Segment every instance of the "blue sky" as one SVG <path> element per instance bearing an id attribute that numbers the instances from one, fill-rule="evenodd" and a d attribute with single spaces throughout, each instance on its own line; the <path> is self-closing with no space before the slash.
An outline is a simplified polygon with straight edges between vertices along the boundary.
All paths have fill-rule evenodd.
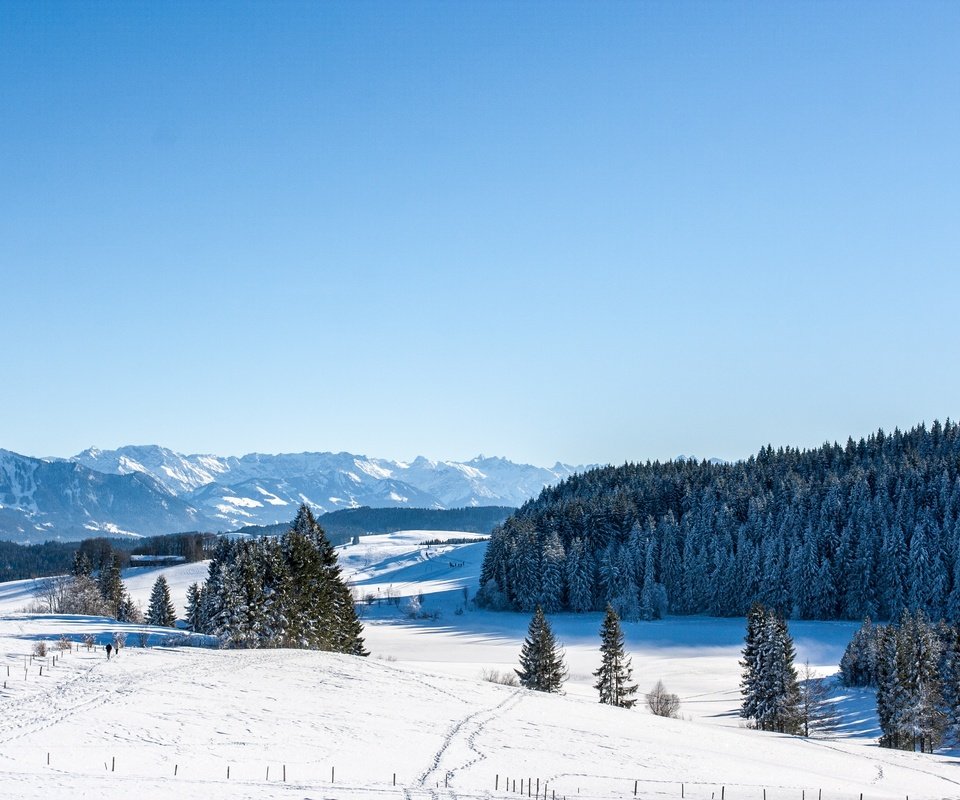
<path id="1" fill-rule="evenodd" d="M 765 443 L 807 445 L 960 414 L 957 307 L 960 296 L 960 3 L 50 3 L 0 3 L 0 330 L 5 350 L 0 381 L 0 446 L 33 455 L 67 455 L 86 447 L 156 442 L 187 452 L 342 450 L 392 457 L 466 458 L 481 452 L 538 463 L 747 456 Z"/>

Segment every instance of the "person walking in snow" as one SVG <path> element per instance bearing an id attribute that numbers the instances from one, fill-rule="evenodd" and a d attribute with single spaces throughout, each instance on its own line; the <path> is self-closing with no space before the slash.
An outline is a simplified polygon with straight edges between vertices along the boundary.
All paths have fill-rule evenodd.
<path id="1" fill-rule="evenodd" d="M 110 660 L 112 651 L 112 646 L 109 642 L 106 646 L 106 649 L 107 659 Z"/>

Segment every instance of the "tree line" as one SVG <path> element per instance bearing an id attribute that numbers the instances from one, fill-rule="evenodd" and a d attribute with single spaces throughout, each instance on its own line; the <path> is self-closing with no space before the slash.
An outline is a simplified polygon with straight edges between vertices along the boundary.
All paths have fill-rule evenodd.
<path id="1" fill-rule="evenodd" d="M 903 613 L 896 623 L 876 625 L 867 619 L 847 646 L 840 664 L 840 680 L 847 687 L 875 687 L 877 714 L 881 729 L 880 746 L 931 753 L 947 738 L 956 741 L 960 738 L 960 629 L 945 622 L 932 623 L 922 611 Z"/>
<path id="2" fill-rule="evenodd" d="M 865 439 L 808 450 L 766 447 L 746 461 L 724 464 L 686 460 L 605 467 L 578 474 L 544 490 L 493 531 L 483 565 L 478 602 L 491 608 L 579 612 L 603 609 L 609 602 L 623 619 L 655 619 L 666 613 L 743 616 L 756 601 L 784 616 L 805 619 L 897 619 L 904 609 L 922 610 L 932 619 L 960 620 L 960 426 L 948 421 L 888 434 L 881 430 Z"/>

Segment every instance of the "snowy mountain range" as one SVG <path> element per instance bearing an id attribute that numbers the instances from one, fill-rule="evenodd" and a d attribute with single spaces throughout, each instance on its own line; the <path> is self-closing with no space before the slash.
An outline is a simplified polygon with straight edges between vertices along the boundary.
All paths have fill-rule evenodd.
<path id="1" fill-rule="evenodd" d="M 360 506 L 444 508 L 489 505 L 518 506 L 548 486 L 584 469 L 558 463 L 550 468 L 515 463 L 502 458 L 479 456 L 466 462 L 434 461 L 419 457 L 408 463 L 344 453 L 252 454 L 236 457 L 195 454 L 187 456 L 156 445 L 126 446 L 110 451 L 91 448 L 69 459 L 37 459 L 0 449 L 0 538 L 21 541 L 82 538 L 93 535 L 153 535 L 185 530 L 230 530 L 249 524 L 267 525 L 291 520 L 299 504 L 306 501 L 319 513 Z"/>

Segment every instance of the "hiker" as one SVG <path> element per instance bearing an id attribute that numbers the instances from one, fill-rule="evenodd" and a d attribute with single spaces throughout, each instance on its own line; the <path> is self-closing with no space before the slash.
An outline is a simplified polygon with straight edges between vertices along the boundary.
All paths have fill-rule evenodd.
<path id="1" fill-rule="evenodd" d="M 112 651 L 112 646 L 109 642 L 106 646 L 106 649 L 107 659 L 110 660 Z"/>

